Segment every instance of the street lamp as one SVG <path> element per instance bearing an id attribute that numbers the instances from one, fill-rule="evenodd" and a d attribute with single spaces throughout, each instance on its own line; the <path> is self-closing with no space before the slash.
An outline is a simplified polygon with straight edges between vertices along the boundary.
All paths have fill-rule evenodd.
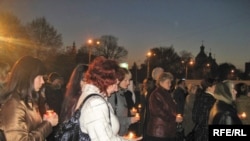
<path id="1" fill-rule="evenodd" d="M 188 64 L 191 65 L 195 64 L 194 63 L 193 60 L 191 60 L 188 62 L 183 61 L 181 62 L 185 64 L 185 78 L 188 79 Z"/>
<path id="2" fill-rule="evenodd" d="M 152 54 L 153 53 L 149 52 L 147 54 L 147 62 L 148 60 L 147 65 L 147 78 L 149 78 L 150 67 L 149 58 L 150 58 Z"/>
<path id="3" fill-rule="evenodd" d="M 207 63 L 206 65 L 207 73 L 211 72 L 210 71 L 210 63 Z"/>
<path id="4" fill-rule="evenodd" d="M 87 43 L 88 43 L 89 47 L 89 65 L 91 61 L 92 50 L 93 40 L 91 39 L 89 39 Z M 100 41 L 96 41 L 96 45 L 99 45 L 100 43 Z"/>
<path id="5" fill-rule="evenodd" d="M 234 69 L 231 69 L 230 73 L 231 71 L 231 79 L 234 79 L 234 75 L 235 71 Z"/>

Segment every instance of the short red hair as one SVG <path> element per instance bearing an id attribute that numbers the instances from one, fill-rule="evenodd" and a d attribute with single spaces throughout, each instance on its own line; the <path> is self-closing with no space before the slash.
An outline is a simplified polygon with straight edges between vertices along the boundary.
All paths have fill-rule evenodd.
<path id="1" fill-rule="evenodd" d="M 87 71 L 85 75 L 86 82 L 92 84 L 96 86 L 100 89 L 100 92 L 104 92 L 106 95 L 107 93 L 106 89 L 107 91 L 108 86 L 112 85 L 117 83 L 117 72 L 119 68 L 119 65 L 115 60 L 107 59 L 106 58 L 102 56 L 99 56 L 95 58 L 89 66 Z"/>

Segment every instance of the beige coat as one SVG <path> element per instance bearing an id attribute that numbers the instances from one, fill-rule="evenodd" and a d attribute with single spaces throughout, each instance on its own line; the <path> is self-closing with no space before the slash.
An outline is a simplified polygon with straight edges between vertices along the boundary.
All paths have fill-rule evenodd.
<path id="1" fill-rule="evenodd" d="M 38 107 L 35 103 L 32 107 L 32 110 L 30 109 L 25 105 L 23 100 L 21 100 L 19 95 L 15 94 L 13 94 L 13 96 L 9 99 L 8 99 L 4 105 L 2 105 L 0 113 L 0 128 L 4 130 L 7 141 L 44 141 L 47 136 L 52 132 L 52 128 L 51 124 L 47 121 L 43 121 L 38 109 Z"/>

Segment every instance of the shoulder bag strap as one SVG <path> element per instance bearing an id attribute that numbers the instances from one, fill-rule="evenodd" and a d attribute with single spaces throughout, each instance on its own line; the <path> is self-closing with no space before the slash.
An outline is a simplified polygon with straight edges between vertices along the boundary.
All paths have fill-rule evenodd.
<path id="1" fill-rule="evenodd" d="M 81 104 L 78 109 L 81 109 L 83 105 L 87 100 L 89 98 L 92 96 L 98 96 L 103 97 L 98 94 L 89 94 L 88 96 L 84 98 L 83 102 Z"/>
<path id="2" fill-rule="evenodd" d="M 110 110 L 110 108 L 106 100 L 99 94 L 90 94 L 86 97 L 85 98 L 81 104 L 78 109 L 80 110 L 85 102 L 88 101 L 86 100 L 92 96 L 98 96 L 104 99 L 105 103 L 107 104 L 109 116 L 109 119 L 111 119 Z M 111 122 L 110 120 L 110 124 L 111 126 Z"/>
<path id="3" fill-rule="evenodd" d="M 115 105 L 115 107 L 114 112 L 116 116 L 117 114 L 117 93 L 113 94 L 115 95 L 115 101 L 114 99 Z"/>

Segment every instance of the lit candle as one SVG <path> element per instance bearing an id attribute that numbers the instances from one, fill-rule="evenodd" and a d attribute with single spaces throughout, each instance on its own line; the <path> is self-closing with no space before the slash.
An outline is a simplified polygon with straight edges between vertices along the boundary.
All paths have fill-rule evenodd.
<path id="1" fill-rule="evenodd" d="M 135 117 L 140 117 L 139 113 L 137 113 L 136 112 Z"/>
<path id="2" fill-rule="evenodd" d="M 181 118 L 182 117 L 181 114 L 177 114 L 177 118 Z"/>
<path id="3" fill-rule="evenodd" d="M 137 110 L 134 106 L 132 109 L 133 114 L 134 113 L 138 112 L 137 111 Z"/>
<path id="4" fill-rule="evenodd" d="M 129 132 L 128 137 L 129 139 L 133 139 L 135 136 L 136 135 L 132 132 Z"/>
<path id="5" fill-rule="evenodd" d="M 247 115 L 246 114 L 244 111 L 241 115 L 241 118 L 244 119 L 245 119 Z"/>
<path id="6" fill-rule="evenodd" d="M 139 104 L 138 106 L 139 110 L 141 108 L 141 104 Z"/>
<path id="7" fill-rule="evenodd" d="M 52 116 L 54 112 L 54 110 L 47 110 L 46 113 L 48 116 Z"/>

